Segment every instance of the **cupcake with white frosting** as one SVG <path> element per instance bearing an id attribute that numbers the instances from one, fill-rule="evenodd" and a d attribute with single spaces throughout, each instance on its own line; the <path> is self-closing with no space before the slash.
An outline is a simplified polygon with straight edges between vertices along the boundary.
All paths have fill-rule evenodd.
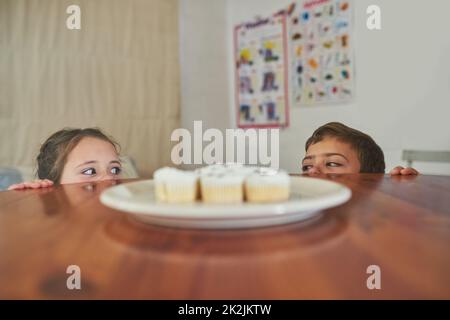
<path id="1" fill-rule="evenodd" d="M 197 174 L 201 176 L 211 174 L 215 174 L 222 173 L 226 171 L 226 168 L 224 164 L 216 163 L 218 164 L 214 164 L 202 167 L 203 168 L 196 169 Z"/>
<path id="2" fill-rule="evenodd" d="M 285 172 L 267 168 L 260 168 L 260 169 L 247 176 L 245 180 L 245 197 L 248 202 L 259 203 L 281 202 L 289 199 L 290 189 L 290 176 Z"/>
<path id="3" fill-rule="evenodd" d="M 221 204 L 240 203 L 244 201 L 244 192 L 243 185 L 245 177 L 244 175 L 236 173 L 223 171 L 224 172 L 210 173 L 205 174 L 200 177 L 201 193 L 202 201 L 206 203 L 223 203 Z"/>
<path id="4" fill-rule="evenodd" d="M 198 174 L 192 171 L 185 171 L 174 168 L 165 167 L 157 170 L 154 174 L 155 194 L 157 201 L 172 203 L 187 203 L 196 201 L 198 194 Z"/>

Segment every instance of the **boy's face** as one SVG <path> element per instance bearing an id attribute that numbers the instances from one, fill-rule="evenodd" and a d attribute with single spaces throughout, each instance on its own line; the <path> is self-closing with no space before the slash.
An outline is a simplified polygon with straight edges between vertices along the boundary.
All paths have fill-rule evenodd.
<path id="1" fill-rule="evenodd" d="M 348 143 L 343 142 L 331 137 L 325 137 L 323 140 L 314 144 L 310 145 L 302 162 L 302 171 L 307 174 L 348 173 L 360 173 L 360 164 L 357 153 Z"/>

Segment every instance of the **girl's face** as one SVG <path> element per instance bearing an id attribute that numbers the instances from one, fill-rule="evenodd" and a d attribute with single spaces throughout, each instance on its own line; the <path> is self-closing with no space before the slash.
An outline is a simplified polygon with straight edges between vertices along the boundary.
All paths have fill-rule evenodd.
<path id="1" fill-rule="evenodd" d="M 92 137 L 84 137 L 69 154 L 66 161 L 62 174 L 60 183 L 63 184 L 106 180 L 117 179 L 121 177 L 122 167 L 117 153 L 114 147 L 110 142 L 100 139 Z"/>
<path id="2" fill-rule="evenodd" d="M 356 151 L 352 149 L 348 143 L 342 142 L 334 138 L 326 137 L 323 140 L 314 144 L 310 145 L 302 162 L 302 172 L 309 174 L 318 174 L 339 173 L 343 174 L 350 173 L 360 173 L 360 163 Z"/>

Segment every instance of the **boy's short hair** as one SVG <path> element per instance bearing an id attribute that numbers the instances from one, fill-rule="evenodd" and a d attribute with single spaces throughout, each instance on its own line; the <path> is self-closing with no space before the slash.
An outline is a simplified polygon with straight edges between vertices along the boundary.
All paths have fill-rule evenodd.
<path id="1" fill-rule="evenodd" d="M 321 141 L 327 137 L 335 138 L 342 142 L 349 144 L 357 153 L 360 164 L 360 173 L 385 173 L 385 163 L 383 151 L 369 135 L 338 122 L 332 122 L 324 125 L 315 130 L 311 137 L 307 141 L 305 147 L 306 152 L 311 145 Z"/>

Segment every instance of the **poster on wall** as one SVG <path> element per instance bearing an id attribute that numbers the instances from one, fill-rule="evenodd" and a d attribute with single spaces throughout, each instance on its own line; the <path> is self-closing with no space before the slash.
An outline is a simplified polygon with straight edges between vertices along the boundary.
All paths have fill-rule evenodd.
<path id="1" fill-rule="evenodd" d="M 308 106 L 326 103 L 343 102 L 351 100 L 354 95 L 354 72 L 353 37 L 352 33 L 353 23 L 353 2 L 349 0 L 304 0 L 293 3 L 286 11 L 286 15 L 289 38 L 290 76 L 291 80 L 290 92 L 292 105 L 299 106 Z"/>
<path id="2" fill-rule="evenodd" d="M 289 105 L 288 82 L 287 39 L 286 16 L 281 12 L 272 16 L 236 26 L 234 32 L 235 67 L 237 118 L 237 126 L 240 128 L 287 127 L 289 123 Z"/>

